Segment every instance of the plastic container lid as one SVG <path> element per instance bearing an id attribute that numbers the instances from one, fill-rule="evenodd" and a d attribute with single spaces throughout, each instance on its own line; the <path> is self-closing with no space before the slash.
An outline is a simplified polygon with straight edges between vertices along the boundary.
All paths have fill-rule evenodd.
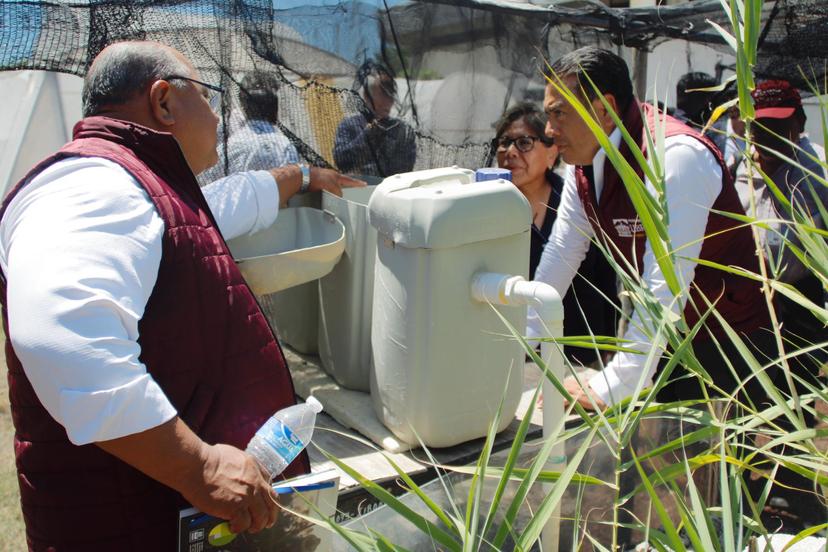
<path id="1" fill-rule="evenodd" d="M 531 209 L 525 197 L 511 182 L 504 179 L 476 182 L 474 171 L 453 167 L 448 167 L 400 174 L 385 179 L 376 189 L 369 202 L 369 221 L 383 237 L 389 238 L 396 244 L 411 248 L 445 248 L 509 236 L 527 231 L 531 224 Z"/>
<path id="2" fill-rule="evenodd" d="M 281 209 L 274 224 L 255 234 L 243 236 L 228 241 L 228 245 L 243 275 L 255 294 L 264 295 L 312 281 L 328 274 L 339 260 L 345 247 L 345 230 L 343 224 L 332 214 L 308 207 Z"/>
<path id="3" fill-rule="evenodd" d="M 494 167 L 492 168 L 480 168 L 475 171 L 475 181 L 478 182 L 501 179 L 511 181 L 511 170 L 503 168 Z"/>

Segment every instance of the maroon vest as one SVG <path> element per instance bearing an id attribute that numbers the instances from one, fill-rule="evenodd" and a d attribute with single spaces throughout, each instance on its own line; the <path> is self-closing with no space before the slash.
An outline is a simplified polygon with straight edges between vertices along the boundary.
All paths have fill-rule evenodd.
<path id="1" fill-rule="evenodd" d="M 660 114 L 666 121 L 666 137 L 681 135 L 691 136 L 706 146 L 715 157 L 722 170 L 722 189 L 715 201 L 709 214 L 700 258 L 727 266 L 731 264 L 758 273 L 758 261 L 755 254 L 755 246 L 749 227 L 741 227 L 738 221 L 713 211 L 728 212 L 745 215 L 731 178 L 720 152 L 709 139 L 672 117 Z M 646 238 L 635 208 L 618 173 L 608 160 L 604 165 L 603 186 L 600 204 L 595 196 L 594 186 L 585 175 L 582 167 L 576 167 L 575 172 L 579 196 L 598 237 L 612 241 L 615 257 L 623 256 L 625 261 L 642 269 Z M 707 309 L 706 297 L 735 330 L 745 332 L 767 325 L 769 319 L 766 305 L 759 286 L 750 280 L 698 263 L 684 312 L 686 323 L 692 327 Z M 647 141 L 642 116 L 643 112 L 652 136 L 655 136 L 654 125 L 657 112 L 652 106 L 632 101 L 623 120 L 624 126 L 645 154 Z M 619 151 L 643 180 L 643 172 L 626 142 L 622 141 Z M 722 330 L 712 314 L 706 321 L 707 327 L 715 334 Z M 703 331 L 698 334 L 700 339 L 709 338 L 708 333 Z"/>
<path id="2" fill-rule="evenodd" d="M 295 403 L 293 386 L 284 356 L 253 295 L 236 266 L 197 183 L 174 137 L 132 123 L 94 116 L 76 124 L 73 141 L 32 170 L 7 197 L 0 212 L 1 218 L 11 198 L 37 174 L 60 159 L 82 156 L 106 158 L 124 167 L 146 190 L 165 224 L 162 254 L 157 280 L 139 325 L 141 360 L 188 426 L 208 443 L 227 443 L 243 449 L 254 433 L 273 412 Z M 30 549 L 39 550 L 176 550 L 178 510 L 184 504 L 181 496 L 93 445 L 75 446 L 68 439 L 64 428 L 45 411 L 23 370 L 8 338 L 8 326 L 4 324 L 10 400 L 15 430 L 15 449 L 23 512 Z M 310 471 L 306 454 L 286 469 L 287 477 Z M 4 321 L 6 317 L 6 281 L 0 282 Z"/>

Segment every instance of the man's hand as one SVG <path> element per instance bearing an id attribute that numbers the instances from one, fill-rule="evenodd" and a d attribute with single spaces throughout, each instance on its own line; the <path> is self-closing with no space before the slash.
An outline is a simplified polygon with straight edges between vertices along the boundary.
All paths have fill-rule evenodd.
<path id="1" fill-rule="evenodd" d="M 277 496 L 268 481 L 269 477 L 252 457 L 244 452 L 229 445 L 218 444 L 211 446 L 207 445 L 202 474 L 197 475 L 190 490 L 183 490 L 184 497 L 196 507 L 205 512 L 220 518 L 230 520 L 230 530 L 236 533 L 247 531 L 254 533 L 274 524 L 278 516 Z"/>
<path id="2" fill-rule="evenodd" d="M 576 380 L 574 376 L 568 376 L 563 383 L 564 387 L 567 391 L 574 399 L 578 403 L 587 410 L 592 410 L 596 408 L 603 411 L 607 405 L 594 391 L 589 384 L 585 376 L 580 377 L 581 383 Z M 569 401 L 565 401 L 565 404 L 569 405 Z"/>
<path id="3" fill-rule="evenodd" d="M 239 449 L 224 444 L 210 445 L 201 440 L 181 419 L 177 417 L 164 424 L 135 434 L 95 443 L 100 447 L 154 479 L 176 490 L 194 506 L 211 515 L 230 521 L 230 529 L 237 533 L 244 531 L 255 532 L 274 524 L 278 515 L 278 503 L 267 476 L 252 457 Z"/>
<path id="4" fill-rule="evenodd" d="M 334 170 L 317 167 L 310 167 L 310 184 L 309 191 L 325 191 L 341 197 L 343 188 L 362 187 L 366 186 L 366 182 L 341 174 Z"/>
<path id="5" fill-rule="evenodd" d="M 365 182 L 341 174 L 334 170 L 317 167 L 310 167 L 310 181 L 308 191 L 315 192 L 324 190 L 341 197 L 343 188 L 367 186 Z M 286 206 L 288 200 L 299 192 L 302 182 L 302 175 L 299 165 L 287 165 L 282 167 L 274 168 L 269 171 L 275 180 L 279 191 L 281 206 Z"/>

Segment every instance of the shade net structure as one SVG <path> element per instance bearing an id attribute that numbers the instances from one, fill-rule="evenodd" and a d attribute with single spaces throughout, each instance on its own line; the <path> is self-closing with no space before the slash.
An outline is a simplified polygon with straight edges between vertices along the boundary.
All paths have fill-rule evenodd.
<path id="1" fill-rule="evenodd" d="M 244 108 L 244 98 L 260 96 L 264 86 L 272 113 L 268 114 L 283 137 L 273 164 L 299 158 L 312 164 L 379 178 L 405 170 L 455 165 L 473 168 L 490 164 L 494 123 L 506 107 L 519 100 L 540 101 L 544 84 L 540 72 L 544 63 L 579 45 L 594 44 L 612 48 L 623 46 L 647 50 L 671 38 L 703 43 L 725 50 L 726 46 L 707 20 L 728 26 L 719 0 L 701 0 L 664 8 L 612 9 L 592 0 L 543 5 L 500 0 L 416 1 L 389 0 L 155 1 L 22 2 L 0 1 L 0 70 L 35 69 L 83 75 L 96 54 L 109 43 L 130 39 L 155 40 L 177 48 L 194 63 L 203 80 L 223 87 L 218 165 L 200 177 L 205 182 L 246 166 L 233 160 L 235 148 L 260 149 L 273 133 L 245 127 L 251 116 Z M 820 84 L 824 80 L 828 41 L 828 3 L 821 0 L 779 0 L 765 4 L 759 75 L 789 78 L 802 86 L 802 72 Z M 393 85 L 384 76 L 377 92 L 393 99 L 390 116 L 379 115 L 370 89 L 377 79 L 370 67 L 386 68 Z M 265 75 L 267 79 L 251 79 L 251 75 Z"/>

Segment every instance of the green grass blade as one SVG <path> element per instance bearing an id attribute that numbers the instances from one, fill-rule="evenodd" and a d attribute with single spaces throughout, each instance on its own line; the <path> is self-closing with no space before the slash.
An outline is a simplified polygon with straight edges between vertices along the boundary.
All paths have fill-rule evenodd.
<path id="1" fill-rule="evenodd" d="M 479 510 L 482 499 L 482 492 L 488 466 L 491 456 L 505 398 L 505 389 L 493 420 L 490 425 L 482 451 L 478 459 L 476 472 L 473 476 L 469 491 L 466 512 L 466 534 L 463 544 L 463 552 L 471 552 L 477 541 L 479 518 Z M 484 526 L 488 526 L 488 517 Z M 509 375 L 511 376 L 511 369 Z"/>
<path id="2" fill-rule="evenodd" d="M 351 477 L 373 496 L 381 501 L 422 532 L 432 538 L 447 549 L 458 552 L 462 552 L 462 546 L 454 537 L 407 506 L 400 500 L 382 487 L 364 476 L 334 456 L 326 454 L 326 457 L 345 473 Z"/>
<path id="3" fill-rule="evenodd" d="M 691 471 L 685 457 L 684 465 L 685 467 L 685 475 L 687 479 L 687 490 L 690 497 L 693 519 L 694 524 L 686 523 L 687 527 L 694 527 L 697 538 L 697 542 L 693 542 L 695 550 L 702 550 L 719 551 L 721 548 L 717 536 L 714 532 L 710 516 L 705 507 L 697 488 Z"/>
<path id="4" fill-rule="evenodd" d="M 652 504 L 655 509 L 667 537 L 667 542 L 672 550 L 679 552 L 686 552 L 686 549 L 678 534 L 678 530 L 673 523 L 664 505 L 643 469 L 635 454 L 635 450 L 630 450 L 633 456 L 634 464 Z"/>
<path id="5" fill-rule="evenodd" d="M 517 429 L 512 445 L 501 473 L 497 488 L 493 496 L 489 511 L 481 534 L 486 535 L 494 521 L 497 511 L 500 507 L 501 501 L 516 465 L 524 442 L 530 426 L 532 417 L 540 391 L 540 386 L 537 386 L 533 394 L 528 409 Z"/>
<path id="6" fill-rule="evenodd" d="M 597 424 L 591 430 L 584 444 L 578 449 L 569 462 L 560 479 L 549 494 L 545 497 L 535 514 L 519 537 L 516 544 L 521 550 L 528 550 L 537 540 L 553 512 L 557 506 L 586 452 L 598 429 Z"/>
<path id="7" fill-rule="evenodd" d="M 785 552 L 789 550 L 793 547 L 798 543 L 802 541 L 808 537 L 816 534 L 824 530 L 828 529 L 828 522 L 823 524 L 817 525 L 807 528 L 800 532 L 792 539 L 785 545 L 781 552 Z"/>

